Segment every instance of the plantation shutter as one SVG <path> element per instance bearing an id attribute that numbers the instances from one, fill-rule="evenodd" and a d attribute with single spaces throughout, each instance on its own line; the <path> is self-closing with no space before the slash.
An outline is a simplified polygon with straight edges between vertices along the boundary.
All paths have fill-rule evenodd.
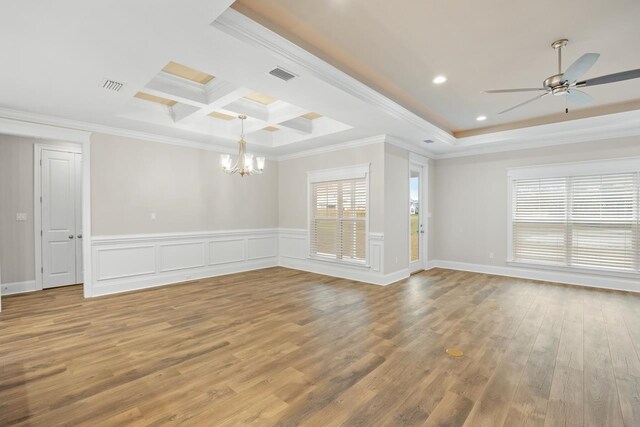
<path id="1" fill-rule="evenodd" d="M 640 173 L 622 173 L 551 178 L 517 179 L 512 180 L 512 261 L 527 262 L 581 268 L 594 268 L 633 272 L 640 270 Z"/>
<path id="2" fill-rule="evenodd" d="M 557 265 L 566 264 L 566 227 L 567 205 L 567 187 L 566 178 L 542 178 L 540 179 L 526 179 L 514 181 L 513 192 L 512 222 L 513 230 L 513 257 L 515 261 L 534 262 Z"/>
<path id="3" fill-rule="evenodd" d="M 316 182 L 311 183 L 310 248 L 311 256 L 346 262 L 362 263 L 366 262 L 366 232 L 367 208 L 367 182 L 365 177 L 364 178 L 350 179 Z"/>

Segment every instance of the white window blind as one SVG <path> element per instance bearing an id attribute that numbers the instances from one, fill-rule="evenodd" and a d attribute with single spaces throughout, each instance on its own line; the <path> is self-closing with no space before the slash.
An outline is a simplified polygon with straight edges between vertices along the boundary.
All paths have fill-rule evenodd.
<path id="1" fill-rule="evenodd" d="M 544 178 L 540 179 L 531 179 L 515 180 L 513 188 L 513 244 L 514 260 L 537 262 L 558 265 L 566 265 L 566 243 L 567 193 L 566 178 Z"/>
<path id="2" fill-rule="evenodd" d="M 637 273 L 640 269 L 639 235 L 640 231 L 640 173 L 621 173 L 559 177 L 513 179 L 511 192 L 512 260 L 519 262 L 536 263 L 579 268 L 603 269 Z"/>
<path id="3" fill-rule="evenodd" d="M 310 183 L 311 198 L 310 231 L 310 256 L 345 262 L 360 263 L 364 264 L 366 260 L 366 241 L 367 199 L 368 195 L 366 178 L 358 178 L 327 181 Z"/>

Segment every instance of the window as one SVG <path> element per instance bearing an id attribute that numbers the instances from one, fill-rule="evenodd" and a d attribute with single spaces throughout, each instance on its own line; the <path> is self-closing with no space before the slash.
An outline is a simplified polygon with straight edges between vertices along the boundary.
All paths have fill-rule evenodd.
<path id="1" fill-rule="evenodd" d="M 309 227 L 310 256 L 314 258 L 340 262 L 367 265 L 368 201 L 368 164 L 367 166 L 336 170 L 313 172 L 309 174 L 309 184 L 310 204 Z"/>
<path id="2" fill-rule="evenodd" d="M 640 273 L 640 165 L 635 161 L 605 161 L 591 168 L 586 164 L 579 164 L 575 168 L 565 165 L 567 175 L 534 177 L 532 171 L 520 171 L 510 177 L 511 208 L 510 213 L 510 261 L 576 268 Z M 560 172 L 557 167 L 549 167 L 548 171 L 538 170 L 542 176 Z M 600 168 L 604 173 L 594 174 Z"/>

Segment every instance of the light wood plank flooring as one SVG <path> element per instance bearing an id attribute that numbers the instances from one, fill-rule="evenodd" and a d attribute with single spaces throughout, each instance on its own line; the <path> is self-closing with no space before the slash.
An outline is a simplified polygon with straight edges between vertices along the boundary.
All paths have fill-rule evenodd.
<path id="1" fill-rule="evenodd" d="M 257 425 L 378 426 L 422 425 L 431 426 L 640 426 L 640 296 L 447 270 L 430 270 L 385 288 L 281 268 L 275 268 L 84 301 L 79 286 L 5 298 L 0 319 L 0 425 L 158 425 L 177 424 L 215 426 Z M 444 352 L 450 346 L 464 350 L 464 357 L 452 358 Z"/>

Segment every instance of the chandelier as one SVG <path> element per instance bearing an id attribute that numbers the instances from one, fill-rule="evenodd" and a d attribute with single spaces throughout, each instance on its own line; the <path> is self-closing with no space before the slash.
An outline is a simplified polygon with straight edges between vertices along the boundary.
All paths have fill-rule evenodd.
<path id="1" fill-rule="evenodd" d="M 244 120 L 248 117 L 245 115 L 241 115 L 238 117 L 241 121 L 242 130 L 239 142 L 239 149 L 238 156 L 235 163 L 229 154 L 221 154 L 221 163 L 223 171 L 228 174 L 232 174 L 239 173 L 241 176 L 259 174 L 263 173 L 265 164 L 265 157 L 256 157 L 254 166 L 254 155 L 246 152 L 246 142 L 244 139 Z"/>

